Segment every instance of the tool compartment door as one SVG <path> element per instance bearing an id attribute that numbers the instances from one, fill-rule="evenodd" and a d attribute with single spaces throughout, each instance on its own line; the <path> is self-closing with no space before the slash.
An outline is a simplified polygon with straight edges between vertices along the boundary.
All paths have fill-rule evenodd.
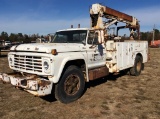
<path id="1" fill-rule="evenodd" d="M 130 67 L 133 66 L 134 62 L 133 58 L 132 60 L 133 45 L 132 43 L 126 42 L 116 42 L 117 54 L 116 52 L 117 58 L 117 68 L 118 70 L 122 70 Z"/>

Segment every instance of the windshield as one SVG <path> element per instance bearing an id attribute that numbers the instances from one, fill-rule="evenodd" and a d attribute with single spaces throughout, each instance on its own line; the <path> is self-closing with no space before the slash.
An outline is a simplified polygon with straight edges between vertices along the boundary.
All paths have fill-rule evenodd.
<path id="1" fill-rule="evenodd" d="M 56 33 L 51 41 L 53 43 L 80 43 L 85 42 L 87 34 L 87 30 L 74 30 L 70 31 L 64 31 L 56 32 Z"/>

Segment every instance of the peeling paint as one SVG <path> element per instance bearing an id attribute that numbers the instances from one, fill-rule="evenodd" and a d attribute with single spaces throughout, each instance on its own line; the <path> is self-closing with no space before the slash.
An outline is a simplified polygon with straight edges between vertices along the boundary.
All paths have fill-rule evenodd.
<path id="1" fill-rule="evenodd" d="M 51 93 L 52 86 L 52 82 L 50 82 L 50 81 L 40 77 L 36 75 L 30 74 L 23 74 L 23 75 L 20 73 L 13 73 L 11 74 L 0 74 L 0 78 L 1 78 L 3 82 L 11 82 L 11 84 L 19 88 L 20 88 L 24 89 L 29 92 L 33 92 L 34 91 L 33 95 L 34 94 L 35 94 L 39 96 L 44 95 L 42 96 L 47 95 Z"/>

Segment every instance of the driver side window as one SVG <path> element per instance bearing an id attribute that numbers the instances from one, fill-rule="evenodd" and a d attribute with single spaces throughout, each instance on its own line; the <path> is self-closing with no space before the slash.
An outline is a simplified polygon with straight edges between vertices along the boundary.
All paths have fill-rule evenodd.
<path id="1" fill-rule="evenodd" d="M 93 32 L 95 31 L 90 31 L 88 35 L 88 39 L 87 43 L 91 45 L 95 45 L 98 44 L 98 33 Z"/>

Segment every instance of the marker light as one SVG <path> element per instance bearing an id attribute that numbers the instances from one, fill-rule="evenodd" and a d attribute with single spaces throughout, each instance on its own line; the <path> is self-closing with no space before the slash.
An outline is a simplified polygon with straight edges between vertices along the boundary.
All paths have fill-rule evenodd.
<path id="1" fill-rule="evenodd" d="M 51 52 L 52 55 L 57 55 L 57 50 L 56 49 L 52 49 Z"/>

